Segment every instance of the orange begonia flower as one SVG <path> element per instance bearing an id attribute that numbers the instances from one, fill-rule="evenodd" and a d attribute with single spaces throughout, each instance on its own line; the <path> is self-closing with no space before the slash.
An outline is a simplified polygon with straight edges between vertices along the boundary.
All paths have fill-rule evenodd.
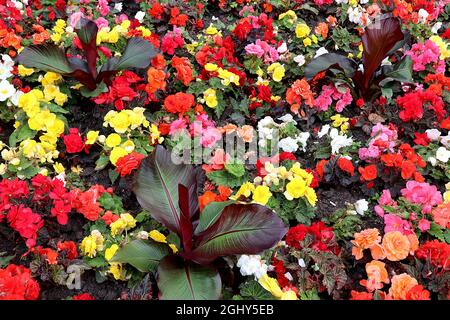
<path id="1" fill-rule="evenodd" d="M 417 280 L 406 273 L 401 273 L 403 274 L 393 276 L 391 282 L 392 280 L 392 284 L 389 293 L 392 297 L 393 299 L 398 300 L 406 300 L 406 296 L 409 291 L 415 286 L 418 284 Z"/>
<path id="2" fill-rule="evenodd" d="M 405 259 L 409 254 L 411 245 L 409 240 L 407 236 L 403 235 L 400 231 L 393 231 L 385 234 L 383 239 L 382 246 L 386 255 L 386 258 L 391 261 L 399 261 Z"/>

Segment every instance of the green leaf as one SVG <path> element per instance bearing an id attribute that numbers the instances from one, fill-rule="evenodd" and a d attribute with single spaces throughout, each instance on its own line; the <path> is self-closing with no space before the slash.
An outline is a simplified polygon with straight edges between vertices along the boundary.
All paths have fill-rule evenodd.
<path id="1" fill-rule="evenodd" d="M 128 42 L 124 52 L 121 57 L 114 57 L 110 59 L 102 66 L 98 78 L 98 82 L 105 78 L 115 73 L 120 70 L 124 70 L 132 68 L 144 68 L 148 67 L 152 59 L 157 53 L 155 49 L 151 43 L 143 38 L 131 38 Z"/>
<path id="2" fill-rule="evenodd" d="M 25 140 L 33 138 L 36 134 L 36 131 L 30 129 L 30 128 L 27 123 L 22 125 L 13 131 L 15 132 L 10 135 L 9 140 L 9 145 L 12 147 L 16 146 L 17 143 Z"/>
<path id="3" fill-rule="evenodd" d="M 24 48 L 17 58 L 18 64 L 21 64 L 28 68 L 35 68 L 44 71 L 48 71 L 57 73 L 62 74 L 69 74 L 74 71 L 71 66 L 65 54 L 64 50 L 53 44 L 46 44 L 42 45 L 31 45 Z"/>
<path id="4" fill-rule="evenodd" d="M 380 82 L 380 86 L 383 86 L 389 82 L 393 81 L 397 81 L 407 83 L 411 83 L 413 82 L 412 73 L 412 68 L 413 62 L 411 57 L 409 56 L 405 56 L 405 58 L 401 60 L 398 64 L 395 65 L 392 71 L 388 72 L 385 73 L 386 78 L 384 79 Z"/>
<path id="5" fill-rule="evenodd" d="M 443 242 L 446 242 L 446 239 L 444 235 L 444 231 L 441 227 L 441 226 L 434 222 L 431 222 L 430 229 L 427 230 L 428 233 Z"/>
<path id="6" fill-rule="evenodd" d="M 232 174 L 233 176 L 238 177 L 242 177 L 245 173 L 245 169 L 243 164 L 238 162 L 232 162 L 230 163 L 226 163 L 224 166 L 226 171 Z"/>
<path id="7" fill-rule="evenodd" d="M 102 154 L 97 160 L 95 163 L 96 165 L 95 170 L 98 171 L 104 169 L 109 163 L 109 157 L 106 155 Z"/>
<path id="8" fill-rule="evenodd" d="M 7 266 L 11 260 L 15 257 L 14 255 L 8 256 L 6 256 L 6 252 L 0 252 L 0 268 L 3 268 Z"/>
<path id="9" fill-rule="evenodd" d="M 178 185 L 181 184 L 189 188 L 190 198 L 190 215 L 193 216 L 198 210 L 197 180 L 197 176 L 196 172 L 191 165 L 181 164 L 176 164 L 172 161 L 170 152 L 158 145 L 154 152 L 143 160 L 137 174 L 133 190 L 142 208 L 150 212 L 153 218 L 164 225 L 172 231 L 178 233 L 180 229 L 180 210 L 178 202 Z"/>
<path id="10" fill-rule="evenodd" d="M 195 234 L 198 234 L 205 230 L 213 224 L 218 218 L 222 212 L 225 207 L 235 202 L 236 201 L 230 200 L 229 201 L 219 202 L 212 202 L 207 205 L 202 211 L 200 216 L 199 223 L 195 230 Z"/>
<path id="11" fill-rule="evenodd" d="M 266 290 L 256 281 L 255 280 L 251 280 L 242 284 L 240 287 L 240 294 L 248 299 L 255 300 L 273 300 L 273 296 Z"/>
<path id="12" fill-rule="evenodd" d="M 216 185 L 227 186 L 232 188 L 235 187 L 242 185 L 247 179 L 245 175 L 241 177 L 237 177 L 228 172 L 224 170 L 217 170 L 219 171 L 214 171 L 207 173 L 207 177 Z"/>
<path id="13" fill-rule="evenodd" d="M 156 268 L 161 259 L 168 255 L 171 251 L 169 246 L 165 244 L 159 243 L 152 241 L 135 240 L 128 243 L 119 249 L 110 261 L 111 262 L 127 263 L 131 265 L 137 269 L 142 272 L 147 272 L 156 270 Z"/>
<path id="14" fill-rule="evenodd" d="M 171 255 L 163 259 L 158 266 L 157 284 L 160 291 L 160 300 L 216 300 L 220 297 L 221 291 L 221 279 L 219 274 L 216 269 L 195 264 L 191 262 L 184 261 L 179 256 Z"/>
<path id="15" fill-rule="evenodd" d="M 88 87 L 84 86 L 80 88 L 80 92 L 84 97 L 91 98 L 99 96 L 101 93 L 108 92 L 108 88 L 104 82 L 98 83 L 96 89 L 91 91 Z"/>
<path id="16" fill-rule="evenodd" d="M 47 109 L 53 113 L 58 113 L 65 114 L 69 113 L 69 111 L 56 104 L 52 103 L 47 103 L 46 105 Z"/>
<path id="17" fill-rule="evenodd" d="M 317 73 L 333 68 L 337 67 L 343 70 L 347 77 L 352 77 L 354 73 L 357 68 L 357 64 L 352 60 L 344 56 L 334 53 L 326 53 L 314 59 L 306 66 L 304 71 L 305 77 L 309 80 L 313 78 Z"/>
<path id="18" fill-rule="evenodd" d="M 287 229 L 282 220 L 270 209 L 264 206 L 257 204 L 229 204 L 222 212 L 222 213 L 215 223 L 195 237 L 195 243 L 192 260 L 198 263 L 204 264 L 212 261 L 221 256 L 240 254 L 256 254 L 272 247 L 285 235 Z"/>

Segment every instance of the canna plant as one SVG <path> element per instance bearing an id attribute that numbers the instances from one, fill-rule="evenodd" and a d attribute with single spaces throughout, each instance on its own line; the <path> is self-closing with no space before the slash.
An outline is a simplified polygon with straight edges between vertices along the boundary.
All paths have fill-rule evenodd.
<path id="1" fill-rule="evenodd" d="M 388 15 L 381 17 L 366 28 L 362 38 L 363 49 L 362 58 L 363 70 L 358 70 L 358 63 L 352 59 L 336 53 L 329 53 L 321 55 L 310 62 L 305 69 L 305 77 L 309 80 L 313 79 L 320 72 L 326 71 L 329 78 L 334 82 L 345 82 L 352 87 L 355 95 L 369 101 L 377 97 L 381 92 L 390 99 L 394 86 L 400 82 L 412 83 L 412 61 L 409 56 L 401 57 L 400 55 L 397 63 L 391 66 L 381 66 L 384 59 L 392 54 L 397 52 L 405 43 L 406 38 L 401 28 L 399 19 Z"/>
<path id="2" fill-rule="evenodd" d="M 179 237 L 180 249 L 175 255 L 166 245 L 149 240 L 134 240 L 124 245 L 113 257 L 112 262 L 127 263 L 144 272 L 156 271 L 156 277 L 161 299 L 218 299 L 221 294 L 221 278 L 213 263 L 216 259 L 224 256 L 240 254 L 256 254 L 273 247 L 288 231 L 281 219 L 270 209 L 258 204 L 244 204 L 231 201 L 209 203 L 200 214 L 197 192 L 198 172 L 190 165 L 175 165 L 171 160 L 171 153 L 159 145 L 152 154 L 143 160 L 140 168 L 135 178 L 134 191 L 141 206 L 150 212 L 153 218 L 162 224 Z"/>
<path id="3" fill-rule="evenodd" d="M 84 18 L 79 21 L 75 31 L 81 43 L 83 59 L 73 56 L 68 58 L 64 49 L 54 44 L 49 43 L 37 45 L 31 45 L 23 49 L 17 58 L 17 62 L 27 67 L 58 73 L 66 77 L 74 78 L 86 87 L 90 91 L 96 90 L 101 83 L 110 84 L 111 78 L 120 71 L 132 68 L 144 68 L 148 67 L 156 52 L 152 44 L 143 38 L 132 38 L 128 40 L 124 53 L 119 57 L 115 57 L 109 58 L 102 66 L 97 66 L 98 56 L 97 36 L 98 28 L 95 22 Z"/>

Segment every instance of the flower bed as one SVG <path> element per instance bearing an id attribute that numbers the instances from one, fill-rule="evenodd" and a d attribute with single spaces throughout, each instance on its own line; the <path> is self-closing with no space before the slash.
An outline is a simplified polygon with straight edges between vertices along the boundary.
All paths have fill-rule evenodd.
<path id="1" fill-rule="evenodd" d="M 108 1 L 0 1 L 0 300 L 72 299 L 77 300 L 108 299 L 138 300 L 159 299 L 309 300 L 324 299 L 377 300 L 445 300 L 450 298 L 450 117 L 449 113 L 450 1 L 391 0 L 237 1 L 137 1 L 130 4 Z"/>

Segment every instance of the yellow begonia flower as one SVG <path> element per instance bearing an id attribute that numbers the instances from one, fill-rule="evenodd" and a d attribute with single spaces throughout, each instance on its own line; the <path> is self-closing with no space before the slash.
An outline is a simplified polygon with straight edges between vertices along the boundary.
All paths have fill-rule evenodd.
<path id="1" fill-rule="evenodd" d="M 218 102 L 216 94 L 216 90 L 209 88 L 203 92 L 203 96 L 207 106 L 211 108 L 215 108 L 218 104 Z"/>
<path id="2" fill-rule="evenodd" d="M 127 153 L 129 153 L 133 152 L 135 148 L 135 144 L 134 143 L 132 140 L 128 140 L 126 141 L 122 144 L 122 148 L 124 148 L 125 149 Z"/>
<path id="3" fill-rule="evenodd" d="M 306 38 L 303 40 L 303 44 L 306 46 L 310 46 L 312 44 L 312 40 L 310 38 Z"/>
<path id="4" fill-rule="evenodd" d="M 240 77 L 232 72 L 229 71 L 221 68 L 220 68 L 216 71 L 218 71 L 218 77 L 222 79 L 221 82 L 223 85 L 227 86 L 231 83 L 233 83 L 237 86 L 239 86 L 239 83 Z"/>
<path id="5" fill-rule="evenodd" d="M 99 133 L 99 131 L 89 131 L 86 136 L 86 144 L 90 145 L 94 144 L 97 140 Z"/>
<path id="6" fill-rule="evenodd" d="M 343 124 L 349 120 L 349 118 L 343 117 L 339 114 L 337 114 L 333 116 L 332 115 L 331 120 L 333 120 L 332 126 L 333 125 L 335 127 L 339 127 Z"/>
<path id="7" fill-rule="evenodd" d="M 81 246 L 80 244 L 80 249 L 83 255 L 87 255 L 88 257 L 93 258 L 96 254 L 96 249 L 97 247 L 95 239 L 91 236 L 86 236 L 82 241 Z"/>
<path id="8" fill-rule="evenodd" d="M 218 70 L 218 66 L 215 64 L 210 63 L 206 63 L 204 66 L 205 70 L 211 72 L 217 71 Z"/>
<path id="9" fill-rule="evenodd" d="M 247 182 L 243 184 L 235 195 L 229 198 L 236 200 L 239 199 L 240 196 L 245 196 L 243 197 L 249 198 L 251 194 L 255 189 L 254 185 L 252 183 L 248 182 Z"/>
<path id="10" fill-rule="evenodd" d="M 253 193 L 253 198 L 252 198 L 254 202 L 262 205 L 266 205 L 270 198 L 271 198 L 272 194 L 268 186 L 264 186 L 260 185 L 256 187 Z"/>
<path id="11" fill-rule="evenodd" d="M 149 232 L 149 237 L 154 240 L 154 241 L 163 243 L 167 243 L 166 236 L 157 230 L 153 230 Z"/>
<path id="12" fill-rule="evenodd" d="M 286 16 L 292 24 L 294 22 L 297 20 L 297 16 L 295 12 L 293 10 L 289 10 L 284 13 L 280 14 L 278 18 L 280 20 L 284 19 Z"/>
<path id="13" fill-rule="evenodd" d="M 128 155 L 127 151 L 121 147 L 115 147 L 111 150 L 110 157 L 110 162 L 114 165 L 116 164 L 117 160 L 124 156 Z"/>
<path id="14" fill-rule="evenodd" d="M 293 290 L 283 291 L 280 287 L 277 280 L 274 278 L 269 277 L 266 273 L 261 277 L 260 277 L 258 281 L 262 287 L 271 293 L 276 299 L 283 300 L 298 300 L 296 293 Z"/>
<path id="15" fill-rule="evenodd" d="M 126 276 L 125 271 L 122 266 L 122 265 L 118 263 L 113 263 L 115 264 L 111 264 L 109 271 L 113 276 L 115 280 L 119 280 L 124 281 L 126 280 Z"/>
<path id="16" fill-rule="evenodd" d="M 210 25 L 205 31 L 206 34 L 210 35 L 214 35 L 218 33 L 218 29 L 212 25 Z"/>
<path id="17" fill-rule="evenodd" d="M 65 168 L 64 167 L 61 163 L 57 162 L 53 165 L 53 168 L 57 174 L 60 174 L 65 172 Z"/>
<path id="18" fill-rule="evenodd" d="M 305 195 L 307 186 L 305 180 L 299 177 L 297 177 L 293 179 L 286 185 L 286 190 L 284 193 L 286 199 L 291 200 L 299 198 Z"/>
<path id="19" fill-rule="evenodd" d="M 279 299 L 283 296 L 283 292 L 280 287 L 277 280 L 274 278 L 270 277 L 266 274 L 264 274 L 264 275 L 260 277 L 258 281 L 264 289 L 270 292 L 274 297 Z"/>
<path id="20" fill-rule="evenodd" d="M 108 147 L 113 148 L 121 144 L 121 138 L 119 134 L 115 133 L 112 133 L 106 138 L 105 143 Z"/>
<path id="21" fill-rule="evenodd" d="M 449 58 L 450 58 L 450 50 L 447 49 L 448 46 L 446 42 L 444 42 L 440 36 L 436 35 L 430 37 L 431 42 L 432 41 L 439 47 L 440 51 L 440 60 L 445 60 Z"/>
<path id="22" fill-rule="evenodd" d="M 178 251 L 178 249 L 175 244 L 169 244 L 169 246 L 172 250 L 172 251 L 175 255 Z"/>
<path id="23" fill-rule="evenodd" d="M 123 213 L 125 214 L 121 214 L 119 219 L 114 222 L 110 224 L 111 232 L 112 235 L 115 236 L 118 234 L 122 233 L 124 230 L 128 230 L 135 227 L 136 225 L 136 221 L 133 216 L 128 213 Z"/>
<path id="24" fill-rule="evenodd" d="M 299 38 L 303 38 L 307 37 L 310 33 L 310 29 L 307 25 L 303 23 L 298 23 L 295 29 L 296 37 Z"/>
<path id="25" fill-rule="evenodd" d="M 18 71 L 19 75 L 23 77 L 28 76 L 29 76 L 34 73 L 34 69 L 32 68 L 27 68 L 22 65 L 19 65 L 18 67 Z"/>
<path id="26" fill-rule="evenodd" d="M 313 206 L 315 206 L 317 202 L 317 197 L 316 193 L 314 189 L 310 187 L 307 187 L 306 189 L 305 196 L 309 203 Z"/>
<path id="27" fill-rule="evenodd" d="M 281 81 L 285 74 L 285 68 L 279 63 L 272 63 L 267 69 L 269 73 L 272 73 L 272 77 L 274 81 L 279 82 Z"/>
<path id="28" fill-rule="evenodd" d="M 112 259 L 112 258 L 115 254 L 119 248 L 120 247 L 116 244 L 113 244 L 113 245 L 105 250 L 105 259 L 108 261 Z"/>

